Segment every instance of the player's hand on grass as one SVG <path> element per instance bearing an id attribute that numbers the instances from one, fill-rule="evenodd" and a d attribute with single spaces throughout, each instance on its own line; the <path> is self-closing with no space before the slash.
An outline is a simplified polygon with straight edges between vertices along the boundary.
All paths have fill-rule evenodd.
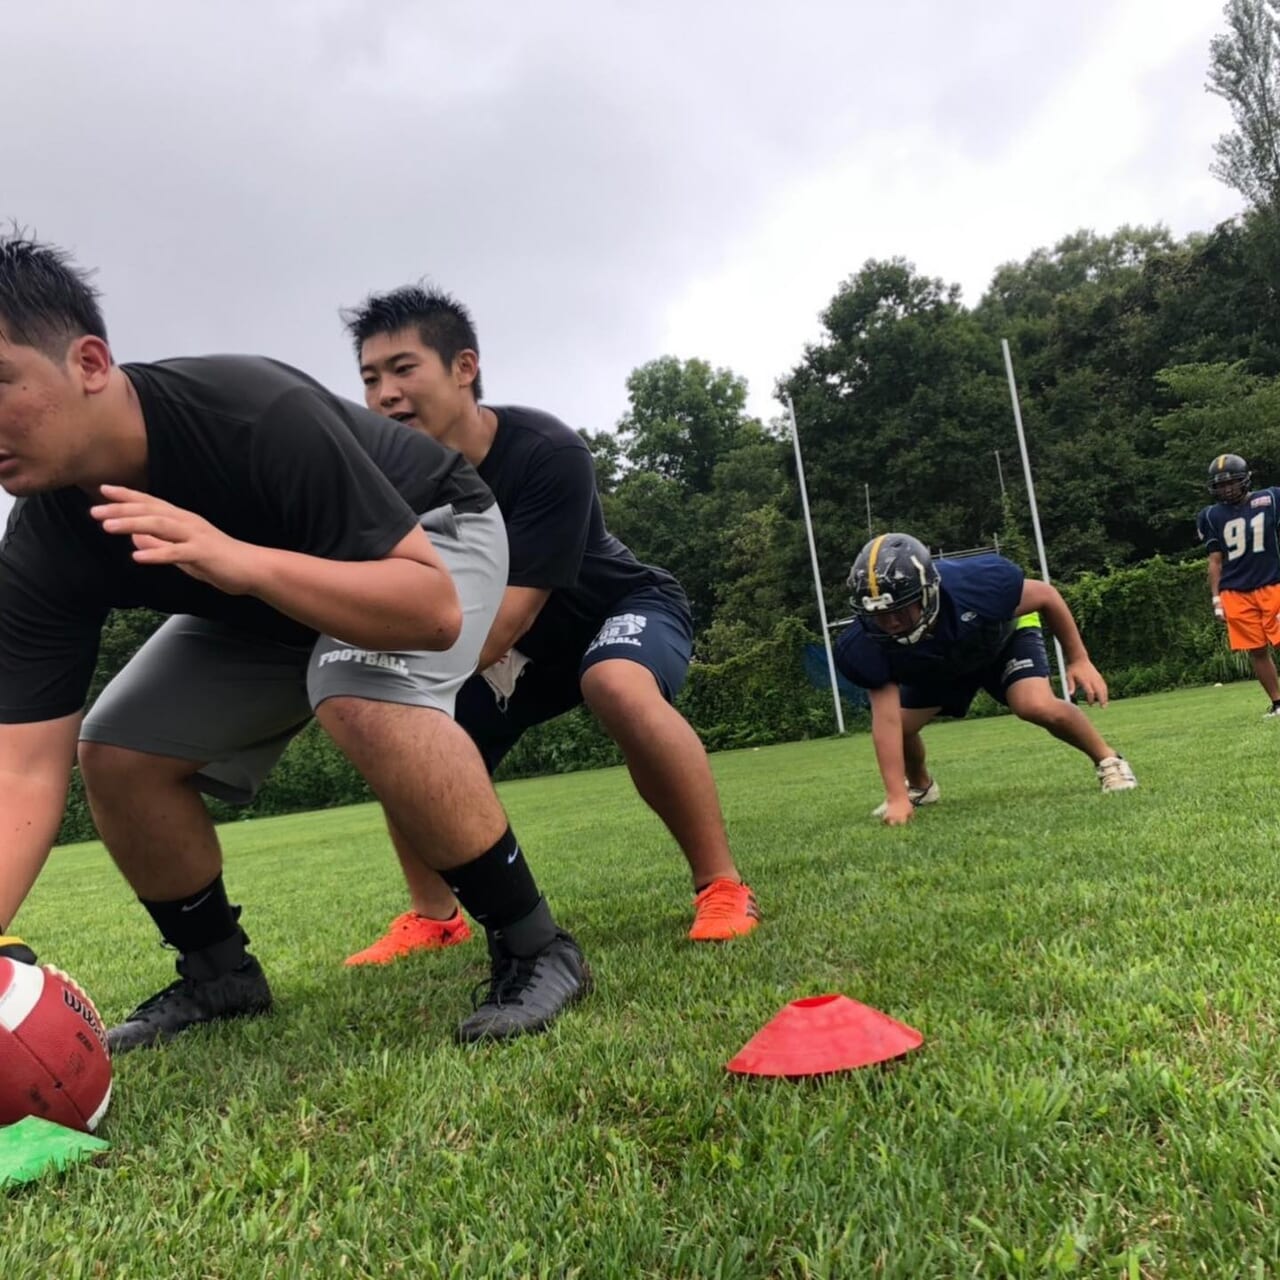
<path id="1" fill-rule="evenodd" d="M 33 950 L 18 937 L 10 935 L 0 935 L 0 958 L 7 958 L 21 963 L 30 964 L 36 964 L 36 955 Z"/>
<path id="2" fill-rule="evenodd" d="M 170 565 L 231 595 L 246 594 L 252 590 L 254 562 L 257 548 L 223 533 L 203 518 L 151 495 L 121 486 L 103 484 L 100 489 L 105 502 L 91 507 L 91 513 L 107 533 L 131 536 L 134 546 L 133 561 L 146 565 Z"/>
<path id="3" fill-rule="evenodd" d="M 1108 700 L 1108 689 L 1104 679 L 1089 659 L 1080 659 L 1067 664 L 1066 673 L 1069 696 L 1074 697 L 1077 692 L 1083 693 L 1088 704 L 1106 707 Z"/>
<path id="4" fill-rule="evenodd" d="M 882 821 L 885 825 L 894 826 L 904 825 L 910 821 L 914 812 L 914 806 L 909 797 L 905 796 L 898 799 L 886 797 L 886 808 Z"/>

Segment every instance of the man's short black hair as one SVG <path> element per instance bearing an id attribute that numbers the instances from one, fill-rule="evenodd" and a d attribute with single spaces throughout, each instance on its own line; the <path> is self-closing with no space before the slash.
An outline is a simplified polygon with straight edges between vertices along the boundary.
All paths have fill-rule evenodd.
<path id="1" fill-rule="evenodd" d="M 343 310 L 342 318 L 353 339 L 356 355 L 359 360 L 364 342 L 372 336 L 391 334 L 409 329 L 416 330 L 424 346 L 436 352 L 445 366 L 449 369 L 458 353 L 470 349 L 479 354 L 478 340 L 470 313 L 465 306 L 441 290 L 419 283 L 398 288 L 384 294 L 370 294 L 359 306 Z M 475 399 L 480 400 L 483 394 L 480 375 L 478 371 L 471 388 Z"/>
<path id="2" fill-rule="evenodd" d="M 87 274 L 76 268 L 61 249 L 38 243 L 16 228 L 0 235 L 0 329 L 11 344 L 34 347 L 53 359 L 62 359 L 72 341 L 87 334 L 107 340 L 106 328 L 98 303 L 98 293 L 88 282 Z"/>

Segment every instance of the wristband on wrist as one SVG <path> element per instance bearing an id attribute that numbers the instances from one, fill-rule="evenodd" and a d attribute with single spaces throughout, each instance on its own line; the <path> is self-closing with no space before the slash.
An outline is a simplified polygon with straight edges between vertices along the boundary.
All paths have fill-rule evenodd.
<path id="1" fill-rule="evenodd" d="M 9 958 L 23 963 L 34 964 L 36 960 L 36 956 L 34 952 L 20 937 L 0 934 L 0 958 Z"/>

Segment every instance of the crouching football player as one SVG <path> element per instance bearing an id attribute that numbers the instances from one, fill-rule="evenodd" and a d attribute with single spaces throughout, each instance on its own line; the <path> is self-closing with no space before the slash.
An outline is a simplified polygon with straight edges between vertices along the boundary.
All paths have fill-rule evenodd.
<path id="1" fill-rule="evenodd" d="M 1079 708 L 1055 695 L 1041 627 L 1018 622 L 1038 612 L 1064 648 L 1070 692 L 1082 691 L 1091 704 L 1107 705 L 1107 685 L 1091 662 L 1069 608 L 1058 591 L 1046 583 L 1030 580 L 1010 560 L 991 554 L 935 564 L 924 544 L 910 535 L 889 532 L 870 541 L 860 552 L 848 577 L 856 619 L 836 642 L 835 663 L 847 678 L 870 692 L 873 743 L 885 790 L 885 800 L 873 813 L 889 825 L 906 824 L 916 807 L 937 802 L 940 791 L 928 768 L 921 729 L 938 716 L 964 717 L 979 689 L 984 689 L 1022 719 L 1038 725 L 1089 756 L 1103 792 L 1125 791 L 1137 785 L 1131 766 L 1103 738 Z"/>
<path id="2" fill-rule="evenodd" d="M 0 485 L 18 499 L 0 548 L 0 931 L 10 925 L 56 838 L 76 746 L 93 817 L 106 846 L 169 945 L 178 952 L 178 980 L 144 1001 L 109 1036 L 114 1053 L 167 1040 L 205 1022 L 266 1013 L 272 994 L 223 885 L 221 849 L 201 792 L 247 802 L 292 737 L 314 716 L 367 780 L 391 822 L 488 932 L 493 970 L 488 994 L 458 1029 L 461 1040 L 498 1039 L 543 1029 L 590 987 L 578 944 L 558 928 L 532 877 L 474 745 L 452 717 L 457 693 L 471 674 L 506 587 L 507 537 L 493 495 L 466 460 L 425 435 L 338 398 L 298 371 L 264 358 L 225 356 L 117 366 L 93 291 L 58 251 L 15 236 L 0 238 Z M 107 611 L 140 604 L 172 615 L 83 715 Z M 11 936 L 0 941 L 10 957 L 31 957 Z"/>

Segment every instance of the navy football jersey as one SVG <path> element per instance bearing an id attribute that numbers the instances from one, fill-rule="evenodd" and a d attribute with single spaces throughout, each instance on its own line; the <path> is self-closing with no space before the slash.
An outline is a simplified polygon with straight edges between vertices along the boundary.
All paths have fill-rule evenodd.
<path id="1" fill-rule="evenodd" d="M 1015 613 L 1020 603 L 1025 580 L 1023 570 L 1002 556 L 988 554 L 962 560 L 937 562 L 942 594 L 938 619 L 932 630 L 914 645 L 905 645 L 857 618 L 835 644 L 835 664 L 846 678 L 863 688 L 876 689 L 892 683 L 938 683 L 967 676 L 983 668 L 996 657 L 1016 628 Z"/>
<path id="2" fill-rule="evenodd" d="M 1277 508 L 1280 504 L 1280 488 L 1269 488 L 1253 492 L 1240 504 L 1218 503 L 1202 509 L 1197 518 L 1197 534 L 1209 551 L 1221 553 L 1222 563 L 1219 590 L 1249 591 L 1280 582 L 1280 538 L 1277 527 Z"/>

